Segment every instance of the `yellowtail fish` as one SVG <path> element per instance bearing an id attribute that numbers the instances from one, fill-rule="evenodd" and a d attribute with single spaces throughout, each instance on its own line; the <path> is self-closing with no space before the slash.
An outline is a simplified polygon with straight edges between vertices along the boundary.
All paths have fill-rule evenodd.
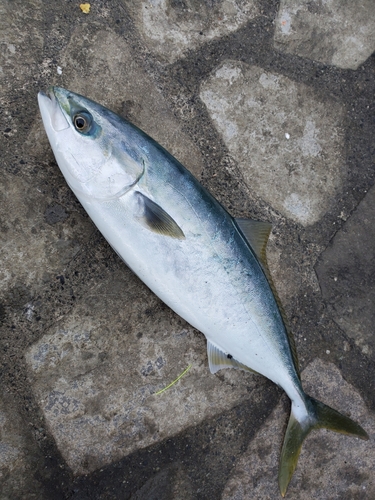
<path id="1" fill-rule="evenodd" d="M 267 223 L 233 218 L 209 192 L 174 158 L 156 142 L 136 127 L 106 108 L 82 96 L 58 87 L 51 87 L 48 94 L 38 93 L 39 105 L 45 129 L 58 164 L 67 182 L 93 221 L 112 247 L 140 279 L 173 310 L 206 336 L 209 368 L 212 373 L 228 367 L 254 371 L 265 376 L 284 389 L 291 401 L 291 413 L 282 448 L 279 471 L 279 487 L 283 497 L 295 469 L 303 441 L 311 430 L 322 427 L 368 440 L 366 432 L 354 421 L 306 394 L 302 388 L 294 344 L 286 329 L 281 311 L 270 281 L 265 256 L 265 249 L 271 226 Z"/>

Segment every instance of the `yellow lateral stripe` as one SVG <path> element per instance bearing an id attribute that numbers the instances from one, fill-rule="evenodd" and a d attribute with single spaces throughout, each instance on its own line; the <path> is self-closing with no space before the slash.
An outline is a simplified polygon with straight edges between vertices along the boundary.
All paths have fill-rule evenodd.
<path id="1" fill-rule="evenodd" d="M 190 364 L 176 379 L 167 386 L 154 394 L 158 395 L 162 393 L 168 389 L 172 386 L 187 373 L 190 368 L 191 368 L 192 364 Z"/>

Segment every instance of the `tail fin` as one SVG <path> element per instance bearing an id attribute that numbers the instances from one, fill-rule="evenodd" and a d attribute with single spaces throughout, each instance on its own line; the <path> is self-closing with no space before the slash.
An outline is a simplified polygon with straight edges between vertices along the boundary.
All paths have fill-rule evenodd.
<path id="1" fill-rule="evenodd" d="M 341 433 L 355 436 L 367 440 L 368 436 L 361 426 L 342 414 L 326 405 L 306 395 L 306 403 L 308 414 L 303 420 L 299 421 L 296 417 L 296 413 L 292 405 L 291 413 L 283 444 L 281 455 L 279 471 L 279 486 L 281 494 L 284 498 L 288 486 L 297 464 L 303 441 L 312 429 L 326 428 Z"/>

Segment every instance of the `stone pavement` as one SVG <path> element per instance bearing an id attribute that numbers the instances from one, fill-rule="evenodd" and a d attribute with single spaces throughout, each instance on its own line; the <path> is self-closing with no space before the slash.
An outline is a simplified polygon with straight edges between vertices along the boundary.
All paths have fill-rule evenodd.
<path id="1" fill-rule="evenodd" d="M 1 149 L 0 216 L 1 257 L 0 286 L 0 499 L 135 499 L 139 500 L 206 499 L 278 499 L 277 472 L 281 445 L 289 411 L 289 400 L 270 382 L 259 376 L 228 370 L 209 374 L 204 337 L 172 312 L 133 275 L 102 238 L 68 188 L 54 160 L 38 113 L 36 94 L 51 84 L 61 85 L 104 104 L 146 131 L 178 158 L 219 199 L 232 215 L 270 221 L 274 225 L 267 250 L 272 275 L 296 340 L 304 385 L 308 393 L 352 416 L 369 432 L 368 443 L 322 430 L 308 436 L 286 498 L 295 499 L 375 499 L 375 308 L 375 145 L 374 131 L 375 59 L 375 5 L 371 0 L 360 2 L 285 0 L 111 0 L 93 1 L 87 15 L 75 1 L 7 0 L 0 3 L 0 145 Z M 172 388 L 156 395 L 190 365 L 190 370 Z"/>

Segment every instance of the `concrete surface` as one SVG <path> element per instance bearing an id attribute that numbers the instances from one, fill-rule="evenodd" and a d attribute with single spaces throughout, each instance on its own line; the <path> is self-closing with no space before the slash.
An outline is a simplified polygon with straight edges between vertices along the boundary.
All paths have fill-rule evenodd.
<path id="1" fill-rule="evenodd" d="M 353 339 L 363 352 L 373 356 L 375 352 L 375 337 L 373 333 L 373 329 L 375 322 L 375 312 L 372 306 L 375 300 L 375 229 L 373 224 L 375 201 L 375 188 L 371 188 L 351 216 L 344 225 L 342 231 L 338 232 L 322 255 L 319 263 L 316 269 L 322 289 L 322 293 L 334 319 L 349 337 Z"/>
<path id="2" fill-rule="evenodd" d="M 375 494 L 375 483 L 371 471 L 375 466 L 375 457 L 365 451 L 369 443 L 324 430 L 319 430 L 309 435 L 302 449 L 299 466 L 289 486 L 287 497 L 292 500 L 311 498 L 322 500 L 329 498 L 373 498 Z M 278 484 L 271 479 L 278 474 L 278 458 L 285 421 L 288 417 L 289 409 L 284 403 L 287 399 L 283 398 L 236 465 L 232 475 L 223 492 L 222 500 L 233 500 L 278 498 Z M 345 382 L 335 365 L 316 359 L 302 372 L 302 379 L 307 392 L 320 400 L 330 401 L 331 405 L 364 424 L 368 429 L 372 429 L 371 439 L 374 439 L 375 424 L 374 419 L 357 392 Z M 343 443 L 347 439 L 351 439 L 350 443 Z"/>
<path id="3" fill-rule="evenodd" d="M 200 95 L 223 139 L 238 165 L 249 188 L 285 215 L 305 225 L 314 223 L 326 212 L 334 196 L 342 186 L 342 180 L 346 177 L 345 166 L 342 156 L 344 134 L 341 125 L 344 113 L 342 106 L 329 99 L 324 101 L 317 98 L 307 85 L 295 83 L 288 78 L 264 71 L 261 67 L 247 65 L 236 61 L 226 61 L 214 71 L 207 81 L 203 83 Z M 331 168 L 326 168 L 327 162 Z"/>
<path id="4" fill-rule="evenodd" d="M 225 0 L 201 2 L 196 0 L 159 0 L 134 2 L 130 0 L 123 0 L 148 49 L 157 54 L 161 59 L 172 62 L 211 39 L 216 39 L 235 31 L 250 20 L 261 14 L 258 0 Z"/>
<path id="5" fill-rule="evenodd" d="M 74 311 L 53 325 L 49 331 L 26 352 L 26 361 L 32 373 L 34 390 L 52 433 L 65 459 L 75 474 L 91 472 L 137 450 L 149 446 L 236 405 L 250 397 L 257 377 L 229 369 L 219 378 L 208 373 L 205 342 L 202 336 L 158 301 L 134 275 L 120 264 L 118 277 L 109 274 L 85 296 L 78 300 Z M 160 394 L 156 395 L 189 366 L 193 366 L 179 384 Z"/>
<path id="6" fill-rule="evenodd" d="M 375 17 L 372 0 L 366 0 L 359 3 L 353 2 L 343 2 L 339 0 L 312 1 L 306 0 L 281 0 L 278 14 L 275 23 L 276 27 L 274 39 L 275 47 L 279 50 L 305 57 L 327 64 L 331 64 L 344 69 L 357 69 L 372 53 L 375 49 L 375 38 L 374 27 Z"/>
<path id="7" fill-rule="evenodd" d="M 272 274 L 295 338 L 307 391 L 357 419 L 371 435 L 369 443 L 323 431 L 313 433 L 305 444 L 287 498 L 373 499 L 374 495 L 375 370 L 374 317 L 374 125 L 374 3 L 363 2 L 360 9 L 348 2 L 206 1 L 95 1 L 86 15 L 76 2 L 5 1 L 0 4 L 0 114 L 1 118 L 0 223 L 1 252 L 0 291 L 0 499 L 149 499 L 277 498 L 277 466 L 289 408 L 288 400 L 272 383 L 259 376 L 228 370 L 209 374 L 204 337 L 164 306 L 123 264 L 99 234 L 67 186 L 55 162 L 38 114 L 36 94 L 52 83 L 64 86 L 103 103 L 143 128 L 185 164 L 233 215 L 271 221 L 273 228 L 267 251 Z M 154 393 L 165 387 L 191 364 L 191 368 L 177 384 L 160 395 Z"/>

